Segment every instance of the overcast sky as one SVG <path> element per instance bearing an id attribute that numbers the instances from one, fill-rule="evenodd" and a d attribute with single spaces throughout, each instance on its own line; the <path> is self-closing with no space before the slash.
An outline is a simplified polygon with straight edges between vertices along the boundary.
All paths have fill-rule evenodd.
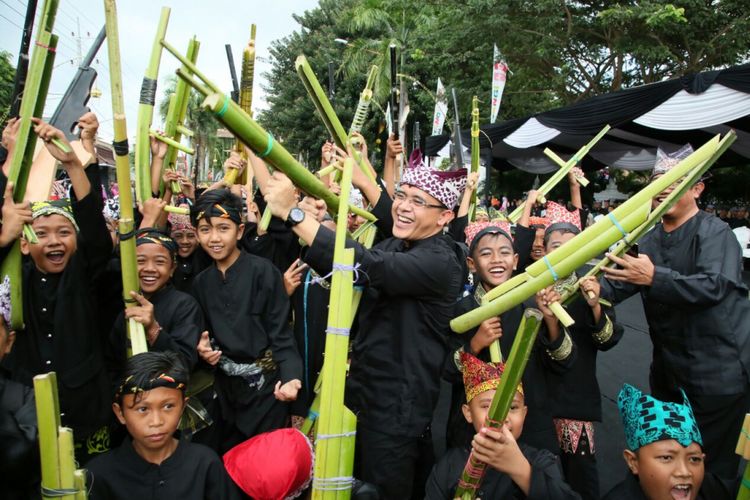
<path id="1" fill-rule="evenodd" d="M 224 45 L 231 43 L 239 78 L 242 50 L 249 38 L 251 23 L 257 24 L 256 49 L 256 75 L 253 92 L 253 108 L 265 108 L 262 88 L 262 73 L 269 70 L 268 51 L 271 42 L 286 36 L 301 28 L 292 18 L 293 13 L 302 13 L 317 6 L 317 0 L 283 0 L 269 1 L 247 0 L 186 0 L 169 2 L 161 0 L 121 0 L 117 2 L 120 37 L 123 87 L 129 138 L 134 138 L 141 81 L 148 61 L 162 6 L 171 7 L 166 39 L 184 53 L 189 39 L 195 34 L 201 43 L 198 61 L 199 68 L 212 80 L 228 92 L 232 88 Z M 60 36 L 52 80 L 44 116 L 50 116 L 76 72 L 78 57 L 78 23 L 80 23 L 81 51 L 84 56 L 93 40 L 104 24 L 103 0 L 60 0 L 54 32 Z M 0 49 L 10 52 L 15 67 L 27 3 L 23 0 L 0 0 Z M 106 41 L 99 51 L 95 67 L 99 75 L 95 87 L 102 91 L 102 96 L 89 100 L 89 105 L 97 114 L 101 123 L 100 138 L 109 141 L 112 137 L 112 114 Z M 155 125 L 161 121 L 158 111 L 167 76 L 172 75 L 180 63 L 166 51 L 162 52 L 154 120 Z M 38 10 L 42 6 L 43 0 L 38 1 Z"/>

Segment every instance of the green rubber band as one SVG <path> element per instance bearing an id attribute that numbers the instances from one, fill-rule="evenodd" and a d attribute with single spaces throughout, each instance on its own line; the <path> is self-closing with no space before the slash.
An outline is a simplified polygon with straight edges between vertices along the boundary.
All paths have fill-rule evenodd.
<path id="1" fill-rule="evenodd" d="M 226 112 L 229 106 L 229 97 L 225 95 L 225 99 L 222 108 L 216 113 L 217 117 L 223 117 L 223 116 Z"/>
<path id="2" fill-rule="evenodd" d="M 268 132 L 267 135 L 268 140 L 266 150 L 262 153 L 257 156 L 262 159 L 266 157 L 271 153 L 273 145 L 274 138 L 270 132 Z"/>

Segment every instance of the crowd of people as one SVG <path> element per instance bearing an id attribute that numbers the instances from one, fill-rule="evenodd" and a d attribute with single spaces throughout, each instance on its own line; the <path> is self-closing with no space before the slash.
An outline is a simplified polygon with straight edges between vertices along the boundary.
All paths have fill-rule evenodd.
<path id="1" fill-rule="evenodd" d="M 232 498 L 279 499 L 308 494 L 311 488 L 352 488 L 354 499 L 453 499 L 469 455 L 489 465 L 478 498 L 582 499 L 734 498 L 740 485 L 735 445 L 750 404 L 750 304 L 742 273 L 741 250 L 728 224 L 698 207 L 704 181 L 692 186 L 639 243 L 639 254 L 608 257 L 615 263 L 601 278 L 580 279 L 581 293 L 565 307 L 576 323 L 565 328 L 551 308 L 586 269 L 562 277 L 523 303 L 461 335 L 450 331 L 449 320 L 481 306 L 483 295 L 542 260 L 582 232 L 591 218 L 582 205 L 577 171 L 569 174 L 570 203 L 548 202 L 539 214 L 538 192 L 529 190 L 520 219 L 512 225 L 493 209 L 470 206 L 478 177 L 465 171 L 432 171 L 415 150 L 397 179 L 397 157 L 405 153 L 397 138 L 389 138 L 383 168 L 354 168 L 351 202 L 375 215 L 378 237 L 372 248 L 347 239 L 355 254 L 354 280 L 363 295 L 351 329 L 329 328 L 328 317 L 336 226 L 324 201 L 303 195 L 282 172 L 272 173 L 252 151 L 232 152 L 224 168 L 248 172 L 249 183 L 228 186 L 221 180 L 201 191 L 184 175 L 162 168 L 167 146 L 152 140 L 152 198 L 137 207 L 137 229 L 127 235 L 119 232 L 119 200 L 102 188 L 98 163 L 85 166 L 75 154 L 62 151 L 52 139 L 67 142 L 62 132 L 37 119 L 33 129 L 65 173 L 52 191 L 63 196 L 36 202 L 15 203 L 6 159 L 0 177 L 3 198 L 0 259 L 7 259 L 18 240 L 23 257 L 22 301 L 13 301 L 8 278 L 0 286 L 0 463 L 5 471 L 0 498 L 39 498 L 38 437 L 32 383 L 34 375 L 56 371 L 62 423 L 74 430 L 77 463 L 86 470 L 90 498 Z M 649 391 L 625 385 L 617 398 L 627 445 L 623 453 L 623 481 L 607 493 L 599 489 L 594 422 L 602 421 L 602 399 L 596 373 L 597 352 L 614 349 L 624 333 L 613 306 L 637 293 L 643 300 L 653 349 Z M 311 476 L 313 441 L 330 437 L 303 433 L 305 419 L 314 419 L 317 381 L 323 365 L 326 335 L 344 335 L 351 341 L 345 403 L 357 416 L 354 476 L 316 482 Z M 505 367 L 489 355 L 495 346 L 507 358 L 524 314 L 531 307 L 541 312 L 542 325 L 505 421 L 493 423 L 489 410 Z M 119 243 L 135 239 L 139 289 L 123 299 Z M 129 357 L 129 329 L 135 322 L 143 326 L 149 351 Z M 321 169 L 354 155 L 326 142 L 321 149 Z M 98 123 L 92 113 L 81 119 L 81 140 L 91 154 Z M 3 147 L 12 158 L 19 122 L 12 119 L 3 132 Z M 11 306 L 23 308 L 24 328 L 11 330 Z M 365 220 L 350 214 L 346 227 L 351 235 Z M 188 208 L 190 216 L 165 212 L 167 204 Z M 653 179 L 664 174 L 675 162 L 654 166 Z M 434 428 L 438 411 L 448 415 L 444 430 Z M 333 192 L 340 192 L 333 173 L 322 178 Z M 259 223 L 265 210 L 273 216 L 267 230 Z M 38 241 L 28 241 L 23 225 L 31 225 Z M 366 143 L 359 137 L 360 158 L 367 158 Z M 671 188 L 652 200 L 658 206 Z"/>

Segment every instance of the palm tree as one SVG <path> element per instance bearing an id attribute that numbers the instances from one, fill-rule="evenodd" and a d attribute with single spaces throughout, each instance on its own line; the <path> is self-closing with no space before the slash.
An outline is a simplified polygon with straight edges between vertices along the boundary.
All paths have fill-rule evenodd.
<path id="1" fill-rule="evenodd" d="M 192 89 L 189 95 L 187 111 L 185 122 L 186 127 L 194 132 L 191 142 L 195 151 L 193 165 L 194 176 L 196 183 L 200 180 L 205 180 L 206 160 L 209 152 L 213 151 L 216 141 L 216 132 L 219 126 L 212 114 L 201 107 L 203 97 Z M 170 96 L 175 93 L 176 76 L 170 76 L 164 92 L 164 98 L 161 102 L 159 110 L 162 120 L 166 120 Z"/>

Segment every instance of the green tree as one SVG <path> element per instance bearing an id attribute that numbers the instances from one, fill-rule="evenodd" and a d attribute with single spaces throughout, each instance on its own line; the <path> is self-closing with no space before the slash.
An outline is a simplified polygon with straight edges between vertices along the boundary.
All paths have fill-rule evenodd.
<path id="1" fill-rule="evenodd" d="M 0 51 L 0 116 L 5 117 L 10 110 L 13 88 L 14 84 L 15 70 L 11 62 L 11 54 L 6 51 Z"/>

